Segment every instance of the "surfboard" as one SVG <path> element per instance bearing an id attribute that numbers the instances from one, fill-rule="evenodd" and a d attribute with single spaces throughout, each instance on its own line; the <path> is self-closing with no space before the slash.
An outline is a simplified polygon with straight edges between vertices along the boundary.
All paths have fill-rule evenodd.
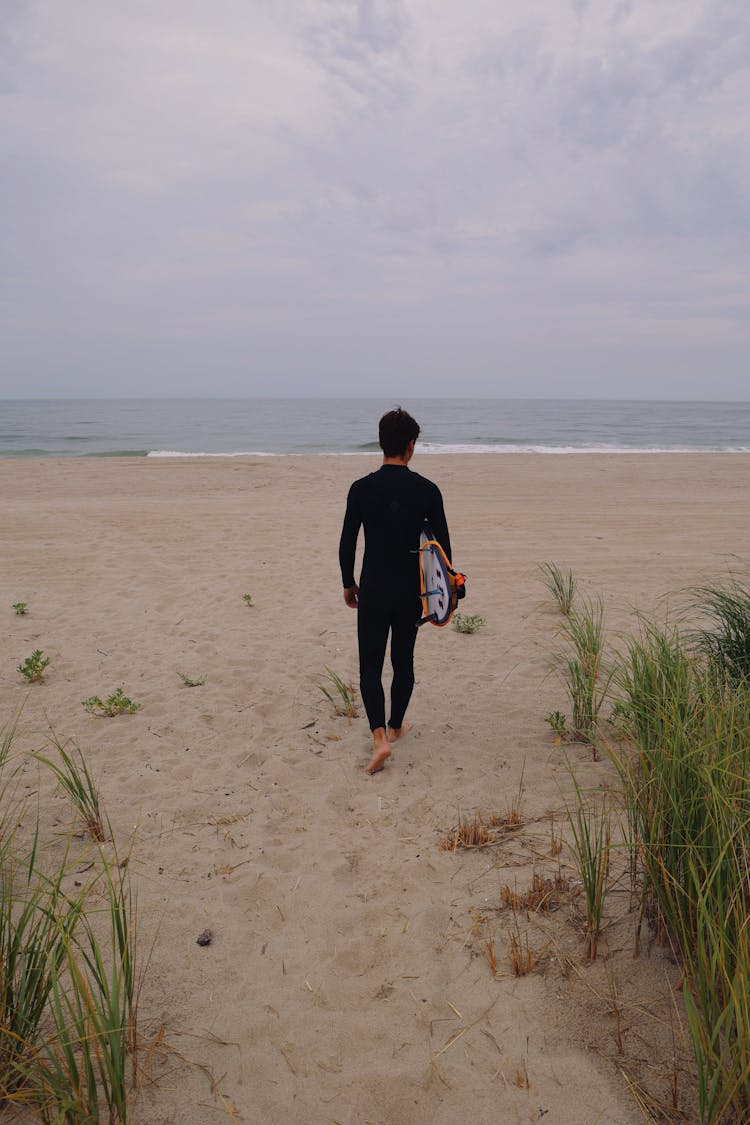
<path id="1" fill-rule="evenodd" d="M 443 548 L 435 538 L 431 528 L 425 523 L 420 535 L 419 559 L 420 571 L 420 593 L 423 615 L 418 625 L 429 623 L 442 627 L 448 623 L 456 607 L 457 601 L 465 594 L 465 576 L 454 571 Z"/>

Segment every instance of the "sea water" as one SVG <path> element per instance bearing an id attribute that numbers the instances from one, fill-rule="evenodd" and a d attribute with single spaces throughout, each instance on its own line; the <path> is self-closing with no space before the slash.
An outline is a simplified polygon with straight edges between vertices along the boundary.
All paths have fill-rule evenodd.
<path id="1" fill-rule="evenodd" d="M 0 456 L 17 458 L 84 456 L 225 456 L 248 454 L 352 454 L 377 452 L 377 420 L 394 402 L 383 399 L 322 398 L 296 399 L 247 398 L 243 399 L 112 399 L 0 400 Z M 420 452 L 532 453 L 750 451 L 750 402 L 660 402 L 581 400 L 404 399 L 401 404 L 417 418 L 422 428 Z"/>

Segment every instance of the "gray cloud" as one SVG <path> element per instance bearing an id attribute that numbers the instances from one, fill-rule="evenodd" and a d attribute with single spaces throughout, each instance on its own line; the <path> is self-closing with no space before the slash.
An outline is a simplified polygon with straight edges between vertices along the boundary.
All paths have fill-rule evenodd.
<path id="1" fill-rule="evenodd" d="M 5 265 L 0 300 L 5 356 L 0 362 L 0 393 L 146 393 L 364 391 L 373 386 L 404 396 L 430 389 L 505 394 L 648 394 L 747 397 L 750 104 L 750 14 L 735 0 L 598 1 L 533 0 L 522 6 L 488 0 L 438 6 L 422 0 L 218 0 L 209 8 L 196 0 L 103 4 L 94 0 L 15 0 L 4 5 L 0 35 L 0 250 Z"/>

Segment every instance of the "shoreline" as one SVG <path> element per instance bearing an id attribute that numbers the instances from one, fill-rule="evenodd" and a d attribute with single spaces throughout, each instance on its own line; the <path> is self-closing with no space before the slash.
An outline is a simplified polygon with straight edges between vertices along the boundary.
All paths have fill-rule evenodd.
<path id="1" fill-rule="evenodd" d="M 145 459 L 201 461 L 215 459 L 223 460 L 285 458 L 295 459 L 304 458 L 318 459 L 336 457 L 351 458 L 380 457 L 379 450 L 345 450 L 311 453 L 252 451 L 224 452 L 189 452 L 154 450 L 118 451 L 84 454 L 63 454 L 55 453 L 35 455 L 0 453 L 0 462 L 71 461 L 124 461 Z M 467 456 L 498 457 L 566 457 L 582 456 L 621 457 L 626 456 L 649 457 L 750 455 L 750 447 L 697 449 L 689 448 L 572 447 L 484 448 L 478 447 L 428 448 L 417 449 L 417 456 L 463 457 Z"/>

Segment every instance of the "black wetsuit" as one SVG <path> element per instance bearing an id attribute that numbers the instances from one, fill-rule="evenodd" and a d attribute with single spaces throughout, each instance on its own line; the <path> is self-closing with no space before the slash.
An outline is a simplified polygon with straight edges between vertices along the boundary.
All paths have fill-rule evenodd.
<path id="1" fill-rule="evenodd" d="M 391 656 L 393 672 L 389 726 L 397 729 L 401 727 L 414 685 L 413 651 L 420 614 L 418 552 L 420 532 L 426 519 L 450 559 L 451 550 L 441 493 L 435 484 L 403 465 L 385 464 L 377 471 L 354 482 L 349 491 L 339 550 L 339 557 L 344 588 L 355 586 L 354 571 L 356 544 L 360 525 L 365 529 L 365 550 L 359 587 L 358 630 L 361 694 L 372 731 L 385 725 L 385 703 L 381 677 L 389 630 L 391 634 Z"/>

